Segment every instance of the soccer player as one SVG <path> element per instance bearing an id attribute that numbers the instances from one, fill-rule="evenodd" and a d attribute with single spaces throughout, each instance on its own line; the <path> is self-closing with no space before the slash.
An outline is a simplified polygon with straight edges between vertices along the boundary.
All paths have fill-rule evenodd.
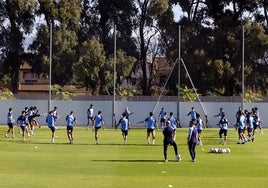
<path id="1" fill-rule="evenodd" d="M 21 114 L 17 119 L 17 123 L 20 127 L 22 132 L 22 142 L 25 142 L 25 138 L 26 124 L 26 112 L 24 111 L 23 110 Z"/>
<path id="2" fill-rule="evenodd" d="M 35 107 L 30 107 L 29 111 L 28 122 L 29 120 L 30 130 L 30 134 L 33 135 L 34 135 L 34 126 L 39 126 L 39 125 L 36 119 L 35 118 L 35 117 L 39 117 L 41 115 L 39 114 L 38 113 L 38 109 Z"/>
<path id="3" fill-rule="evenodd" d="M 55 141 L 55 133 L 56 129 L 55 122 L 55 118 L 53 114 L 53 111 L 50 111 L 46 119 L 47 124 L 49 129 L 51 130 L 52 134 L 51 142 L 54 143 Z"/>
<path id="4" fill-rule="evenodd" d="M 158 129 L 158 125 L 157 122 L 153 116 L 153 114 L 151 111 L 149 114 L 149 118 L 148 116 L 144 121 L 137 122 L 139 123 L 143 123 L 147 122 L 147 143 L 149 146 L 150 142 L 150 133 L 152 136 L 152 145 L 156 144 L 155 143 L 155 130 L 156 126 Z"/>
<path id="5" fill-rule="evenodd" d="M 164 127 L 167 119 L 167 114 L 164 108 L 162 108 L 159 114 L 160 122 L 160 126 L 163 127 Z"/>
<path id="6" fill-rule="evenodd" d="M 172 145 L 174 149 L 175 157 L 175 158 L 177 161 L 181 161 L 181 157 L 178 153 L 178 148 L 176 143 L 173 138 L 173 127 L 172 129 L 171 124 L 169 120 L 168 122 L 167 120 L 166 125 L 163 129 L 163 133 L 164 137 L 163 141 L 164 157 L 165 162 L 168 162 L 167 156 L 168 150 L 168 145 Z"/>
<path id="7" fill-rule="evenodd" d="M 255 117 L 257 124 L 256 122 L 257 127 L 259 127 L 261 135 L 262 134 L 263 134 L 262 126 L 261 125 L 261 121 L 260 114 L 257 107 L 254 108 L 254 113 L 256 117 Z M 256 129 L 255 130 L 256 132 Z"/>
<path id="8" fill-rule="evenodd" d="M 188 117 L 190 114 L 191 120 L 192 121 L 194 121 L 195 123 L 196 119 L 197 112 L 196 112 L 194 107 L 192 107 L 191 110 L 187 115 Z"/>
<path id="9" fill-rule="evenodd" d="M 169 116 L 168 121 L 170 121 L 170 124 L 172 125 L 170 125 L 173 129 L 173 138 L 175 142 L 176 138 L 176 130 L 178 121 L 174 116 L 173 112 L 170 112 L 170 118 Z"/>
<path id="10" fill-rule="evenodd" d="M 117 126 L 118 128 L 119 124 L 121 124 L 121 130 L 124 142 L 124 144 L 127 144 L 128 128 L 128 119 L 126 118 L 126 114 L 123 114 L 123 116 L 119 121 L 115 128 L 117 131 Z"/>
<path id="11" fill-rule="evenodd" d="M 73 132 L 74 124 L 78 123 L 77 122 L 76 117 L 75 119 L 74 113 L 72 110 L 69 115 L 66 116 L 66 122 L 67 128 L 66 126 L 67 132 L 67 136 L 69 140 L 69 144 L 73 144 L 74 143 Z"/>
<path id="12" fill-rule="evenodd" d="M 13 114 L 12 116 L 13 110 L 12 108 L 9 108 L 7 116 L 7 121 L 8 129 L 5 135 L 6 139 L 7 138 L 9 133 L 11 132 L 12 136 L 12 138 L 16 138 L 14 131 L 14 124 L 15 120 L 13 118 Z"/>
<path id="13" fill-rule="evenodd" d="M 87 129 L 86 127 L 87 131 L 90 124 L 92 126 L 93 125 L 94 113 L 93 104 L 90 104 L 90 105 L 87 111 L 87 121 L 88 119 L 87 124 Z"/>
<path id="14" fill-rule="evenodd" d="M 30 134 L 30 124 L 28 119 L 30 112 L 29 108 L 27 107 L 24 108 L 25 114 L 25 124 L 26 124 L 25 128 L 25 132 L 26 132 L 28 136 L 32 136 Z"/>
<path id="15" fill-rule="evenodd" d="M 227 134 L 229 123 L 226 117 L 225 118 L 225 114 L 223 114 L 221 119 L 220 120 L 218 124 L 220 128 L 219 132 L 220 142 L 218 143 L 225 145 L 227 141 Z M 224 139 L 223 140 L 222 135 L 224 135 Z"/>
<path id="16" fill-rule="evenodd" d="M 216 117 L 222 118 L 223 116 L 224 115 L 225 115 L 223 108 L 221 106 L 219 114 L 213 116 Z"/>
<path id="17" fill-rule="evenodd" d="M 133 112 L 130 112 L 128 107 L 125 107 L 125 109 L 122 113 L 122 118 L 124 113 L 126 115 L 126 119 L 128 119 L 128 127 L 130 130 L 131 126 L 131 123 L 129 117 L 129 116 L 133 114 Z"/>
<path id="18" fill-rule="evenodd" d="M 254 139 L 254 135 L 253 132 L 254 124 L 253 126 L 254 119 L 251 112 L 247 112 L 246 119 L 247 126 L 248 140 L 251 140 L 253 143 Z"/>
<path id="19" fill-rule="evenodd" d="M 204 126 L 205 129 L 205 127 L 203 121 L 201 118 L 200 114 L 197 114 L 196 117 L 197 118 L 196 121 L 196 126 L 198 134 L 197 136 L 198 140 L 197 141 L 197 145 L 203 145 L 201 139 L 201 134 Z"/>
<path id="20" fill-rule="evenodd" d="M 245 115 L 244 114 L 242 107 L 239 107 L 237 112 L 236 113 L 235 117 L 236 115 L 236 125 L 235 125 L 236 127 L 238 123 L 239 123 L 241 115 Z"/>
<path id="21" fill-rule="evenodd" d="M 189 126 L 187 141 L 189 152 L 192 160 L 190 161 L 195 162 L 196 160 L 196 154 L 195 149 L 197 142 L 197 130 L 195 126 L 195 122 L 194 121 L 190 121 Z"/>
<path id="22" fill-rule="evenodd" d="M 57 118 L 58 120 L 60 116 L 59 115 L 57 111 L 57 106 L 54 106 L 54 110 L 53 108 L 51 116 L 52 115 L 54 119 L 54 126 L 57 130 L 58 127 L 55 122 L 56 122 Z"/>
<path id="23" fill-rule="evenodd" d="M 239 112 L 241 113 L 238 113 L 238 123 L 236 125 L 236 129 L 238 132 L 238 136 L 239 138 L 237 144 L 241 144 L 239 143 L 245 144 L 247 141 L 244 134 L 245 128 L 245 115 L 244 117 L 243 112 Z M 243 142 L 240 142 L 241 141 Z"/>
<path id="24" fill-rule="evenodd" d="M 94 120 L 94 125 L 92 126 L 92 130 L 93 129 L 95 134 L 95 138 L 96 144 L 99 144 L 98 139 L 98 131 L 103 125 L 104 127 L 104 121 L 102 116 L 102 112 L 100 111 L 98 111 L 98 115 L 95 116 L 93 122 Z"/>

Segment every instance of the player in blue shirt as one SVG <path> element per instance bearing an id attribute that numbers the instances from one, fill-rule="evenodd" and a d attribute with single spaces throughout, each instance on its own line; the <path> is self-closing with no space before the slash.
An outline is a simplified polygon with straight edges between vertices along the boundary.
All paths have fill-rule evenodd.
<path id="1" fill-rule="evenodd" d="M 90 106 L 87 111 L 87 118 L 88 122 L 87 123 L 87 129 L 86 127 L 87 131 L 90 124 L 92 126 L 93 125 L 94 113 L 93 104 L 90 104 Z"/>
<path id="2" fill-rule="evenodd" d="M 160 122 L 160 126 L 163 127 L 164 127 L 167 119 L 167 114 L 164 108 L 162 108 L 159 114 Z"/>
<path id="3" fill-rule="evenodd" d="M 78 123 L 77 122 L 76 117 L 75 119 L 74 113 L 72 110 L 69 115 L 66 116 L 66 122 L 67 136 L 69 140 L 69 143 L 72 144 L 74 143 L 73 132 L 74 124 Z"/>
<path id="4" fill-rule="evenodd" d="M 7 138 L 9 133 L 11 132 L 12 136 L 12 138 L 16 138 L 14 131 L 14 124 L 15 120 L 13 118 L 13 114 L 12 116 L 13 110 L 12 108 L 9 108 L 7 116 L 7 121 L 8 129 L 5 135 L 6 139 Z"/>
<path id="5" fill-rule="evenodd" d="M 60 118 L 60 116 L 57 111 L 57 106 L 54 106 L 54 108 L 51 115 L 54 117 L 54 125 L 57 130 L 58 126 L 56 123 L 56 120 Z"/>
<path id="6" fill-rule="evenodd" d="M 98 111 L 98 116 L 97 114 L 94 118 L 94 125 L 92 127 L 95 133 L 95 138 L 96 144 L 100 143 L 98 141 L 98 130 L 103 126 L 104 126 L 104 122 L 102 116 L 102 112 L 100 111 Z M 104 127 L 102 128 L 104 129 Z"/>
<path id="7" fill-rule="evenodd" d="M 254 125 L 255 123 L 254 128 L 254 133 L 257 132 L 257 129 L 259 126 L 260 132 L 262 135 L 263 133 L 261 122 L 261 119 L 260 114 L 258 108 L 259 107 L 254 107 L 253 111 L 252 109 L 254 116 L 253 114 L 254 118 L 254 123 L 255 121 Z"/>
<path id="8" fill-rule="evenodd" d="M 196 119 L 197 112 L 196 112 L 194 107 L 192 107 L 191 111 L 186 115 L 189 116 L 190 114 L 191 120 L 192 121 L 194 121 L 195 123 Z"/>
<path id="9" fill-rule="evenodd" d="M 46 119 L 47 124 L 49 129 L 51 130 L 52 134 L 51 142 L 53 142 L 54 144 L 55 140 L 55 133 L 56 129 L 55 122 L 55 118 L 53 114 L 53 111 L 50 111 Z"/>
<path id="10" fill-rule="evenodd" d="M 121 130 L 124 142 L 124 144 L 127 144 L 128 128 L 128 119 L 126 118 L 126 114 L 121 115 L 123 116 L 119 121 L 115 128 L 117 130 L 118 127 L 120 123 L 121 125 Z"/>
<path id="11" fill-rule="evenodd" d="M 224 114 L 225 116 L 225 113 L 222 107 L 221 106 L 219 114 L 213 116 L 216 117 L 222 118 L 223 116 Z"/>
<path id="12" fill-rule="evenodd" d="M 26 125 L 26 112 L 24 111 L 22 111 L 22 113 L 17 119 L 17 123 L 20 127 L 22 132 L 22 142 L 26 141 L 25 140 Z"/>
<path id="13" fill-rule="evenodd" d="M 122 113 L 121 115 L 123 118 L 123 115 L 125 115 L 127 120 L 128 120 L 128 128 L 130 131 L 131 126 L 131 122 L 130 121 L 129 116 L 133 114 L 135 112 L 130 112 L 128 107 L 125 107 L 125 109 Z"/>
<path id="14" fill-rule="evenodd" d="M 254 135 L 253 132 L 254 124 L 253 126 L 254 119 L 251 112 L 247 112 L 246 117 L 247 130 L 248 136 L 248 140 L 251 140 L 253 143 L 254 139 Z"/>
<path id="15" fill-rule="evenodd" d="M 147 122 L 147 143 L 149 146 L 150 142 L 150 133 L 152 136 L 152 145 L 156 144 L 155 143 L 155 130 L 156 126 L 158 129 L 158 125 L 157 122 L 153 116 L 153 114 L 152 112 L 149 113 L 149 117 L 148 117 L 143 121 L 137 123 L 143 123 Z"/>
<path id="16" fill-rule="evenodd" d="M 170 118 L 169 116 L 168 121 L 170 121 L 170 125 L 173 129 L 173 138 L 175 142 L 176 139 L 176 131 L 178 120 L 174 117 L 173 112 L 170 112 Z"/>
<path id="17" fill-rule="evenodd" d="M 218 125 L 220 127 L 219 134 L 220 140 L 220 144 L 221 144 L 225 145 L 227 141 L 227 134 L 229 123 L 229 122 L 225 116 L 225 114 L 223 114 L 222 117 L 219 122 Z M 224 139 L 223 140 L 222 135 L 224 135 Z"/>
<path id="18" fill-rule="evenodd" d="M 236 129 L 238 132 L 238 136 L 239 138 L 237 144 L 241 144 L 240 143 L 240 139 L 242 141 L 241 143 L 244 144 L 247 142 L 247 141 L 244 134 L 245 130 L 246 126 L 245 128 L 246 119 L 244 115 L 244 113 L 240 112 L 237 117 L 238 117 L 238 123 L 236 125 Z"/>
<path id="19" fill-rule="evenodd" d="M 181 161 L 181 157 L 178 153 L 178 148 L 176 143 L 173 138 L 173 128 L 171 127 L 171 123 L 172 122 L 168 121 L 166 122 L 166 126 L 164 126 L 163 131 L 164 138 L 163 141 L 164 157 L 165 162 L 168 162 L 167 156 L 168 150 L 168 145 L 172 145 L 174 149 L 175 154 L 175 158 L 177 161 Z"/>
<path id="20" fill-rule="evenodd" d="M 203 121 L 201 118 L 200 114 L 197 114 L 196 117 L 197 118 L 196 121 L 196 126 L 198 134 L 197 138 L 198 136 L 197 145 L 203 145 L 201 140 L 201 136 L 203 128 L 204 127 L 205 128 Z"/>
<path id="21" fill-rule="evenodd" d="M 190 121 L 189 126 L 187 141 L 189 152 L 192 160 L 190 161 L 195 162 L 196 158 L 196 154 L 195 149 L 197 142 L 197 130 L 195 126 L 195 122 L 194 121 Z"/>

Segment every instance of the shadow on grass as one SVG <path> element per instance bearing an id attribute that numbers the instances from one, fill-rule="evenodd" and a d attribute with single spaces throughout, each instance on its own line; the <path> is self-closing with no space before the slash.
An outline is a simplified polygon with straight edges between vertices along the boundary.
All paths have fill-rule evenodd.
<path id="1" fill-rule="evenodd" d="M 156 162 L 163 162 L 164 164 L 164 160 L 153 160 L 147 159 L 149 160 L 143 159 L 132 159 L 134 160 L 129 159 L 125 159 L 121 160 L 122 159 L 117 160 L 111 159 L 113 160 L 92 160 L 92 162 L 115 162 L 113 163 L 121 162 L 119 163 L 124 162 L 128 162 L 126 163 L 132 162 L 137 163 L 138 161 L 138 163 L 142 162 L 146 163 L 149 162 L 147 163 Z M 170 162 L 172 162 L 171 160 Z M 174 162 L 176 162 L 175 160 Z"/>

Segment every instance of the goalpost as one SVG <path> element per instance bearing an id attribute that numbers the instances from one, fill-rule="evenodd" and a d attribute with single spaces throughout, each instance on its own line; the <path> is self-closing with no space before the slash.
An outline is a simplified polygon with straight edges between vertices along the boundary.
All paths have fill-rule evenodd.
<path id="1" fill-rule="evenodd" d="M 180 65 L 180 61 L 181 62 L 184 68 L 184 70 L 185 70 L 193 89 L 194 89 L 195 94 L 201 107 L 205 117 L 206 121 L 205 121 L 207 126 L 208 124 L 208 117 L 206 111 L 202 102 L 197 92 L 197 90 L 193 82 L 186 66 L 182 58 L 181 61 L 177 60 L 179 59 L 177 58 L 167 78 L 160 94 L 158 97 L 157 101 L 156 102 L 152 111 L 154 113 L 155 110 L 162 96 L 168 82 L 174 69 L 177 63 L 179 67 Z"/>
<path id="2" fill-rule="evenodd" d="M 174 69 L 177 63 L 178 65 L 178 98 L 180 93 L 179 91 L 180 89 L 180 62 L 182 63 L 185 71 L 188 76 L 193 89 L 194 89 L 195 94 L 201 107 L 205 117 L 205 119 L 206 127 L 209 123 L 208 121 L 208 117 L 204 107 L 202 101 L 201 101 L 194 84 L 189 73 L 187 68 L 182 58 L 181 57 L 181 26 L 179 26 L 179 41 L 178 52 L 179 50 L 178 58 L 176 59 L 174 64 L 166 80 L 163 88 L 156 102 L 152 111 L 154 113 L 155 110 L 162 96 L 167 84 Z"/>

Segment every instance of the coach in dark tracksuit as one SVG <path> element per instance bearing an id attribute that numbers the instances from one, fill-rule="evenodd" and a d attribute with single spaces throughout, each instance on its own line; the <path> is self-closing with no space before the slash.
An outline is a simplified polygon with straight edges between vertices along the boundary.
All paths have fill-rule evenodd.
<path id="1" fill-rule="evenodd" d="M 167 154 L 168 146 L 169 144 L 173 146 L 175 154 L 175 158 L 177 161 L 181 161 L 181 158 L 179 154 L 178 155 L 178 150 L 177 145 L 173 138 L 173 133 L 174 129 L 169 125 L 171 124 L 169 120 L 168 122 L 167 120 L 166 125 L 163 129 L 164 141 L 163 139 L 164 149 L 164 156 L 165 162 L 168 162 L 167 158 Z"/>

